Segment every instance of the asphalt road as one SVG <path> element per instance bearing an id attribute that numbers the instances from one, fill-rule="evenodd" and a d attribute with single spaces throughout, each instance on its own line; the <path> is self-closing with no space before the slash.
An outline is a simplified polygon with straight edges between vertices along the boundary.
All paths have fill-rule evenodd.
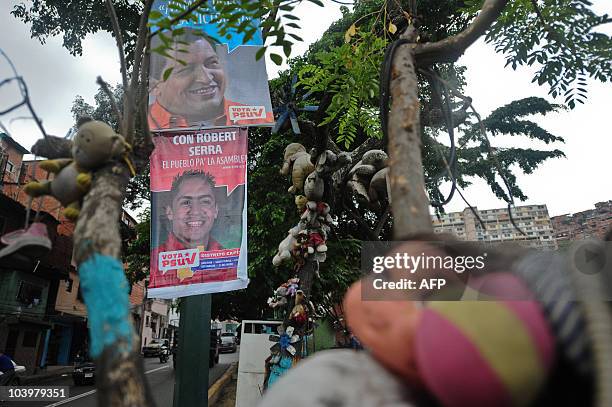
<path id="1" fill-rule="evenodd" d="M 0 402 L 0 406 L 15 407 L 54 407 L 58 406 L 73 407 L 98 407 L 97 398 L 95 386 L 75 386 L 70 375 L 65 375 L 63 377 L 37 384 L 32 386 L 70 386 L 70 397 L 64 400 L 55 402 Z M 146 377 L 156 403 L 157 407 L 172 407 L 174 387 L 174 371 L 172 367 L 172 359 L 167 363 L 161 364 L 158 358 L 146 358 L 144 361 L 144 368 Z M 219 363 L 209 370 L 209 386 L 217 380 L 225 371 L 230 363 L 238 361 L 239 352 L 222 354 L 221 353 Z"/>

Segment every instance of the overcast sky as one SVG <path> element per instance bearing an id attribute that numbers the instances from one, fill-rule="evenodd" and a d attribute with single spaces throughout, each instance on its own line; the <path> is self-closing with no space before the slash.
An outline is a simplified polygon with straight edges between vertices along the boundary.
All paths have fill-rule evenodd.
<path id="1" fill-rule="evenodd" d="M 542 127 L 566 140 L 566 144 L 548 145 L 527 140 L 519 142 L 512 138 L 494 138 L 491 143 L 498 146 L 515 146 L 548 149 L 560 148 L 568 157 L 549 161 L 531 175 L 518 175 L 518 183 L 529 198 L 526 204 L 547 204 L 551 215 L 575 212 L 591 208 L 595 202 L 612 199 L 612 142 L 610 120 L 612 109 L 612 85 L 590 82 L 587 102 L 571 111 L 564 111 L 544 117 L 534 118 Z M 49 134 L 64 135 L 73 122 L 70 109 L 75 96 L 79 94 L 91 103 L 97 90 L 96 76 L 101 75 L 108 83 L 117 83 L 120 79 L 114 40 L 107 34 L 90 35 L 84 42 L 84 55 L 75 59 L 61 45 L 61 37 L 51 38 L 43 45 L 30 38 L 28 27 L 8 14 L 17 1 L 3 0 L 0 4 L 0 19 L 3 34 L 0 38 L 0 47 L 9 55 L 17 69 L 27 82 L 32 102 L 46 129 Z M 466 93 L 473 98 L 475 107 L 484 118 L 494 109 L 515 100 L 532 96 L 549 98 L 546 87 L 539 87 L 531 83 L 532 71 L 504 69 L 504 57 L 494 53 L 492 47 L 480 42 L 470 48 L 459 62 L 468 67 Z M 307 43 L 297 45 L 294 52 L 297 56 L 307 49 L 308 44 L 316 40 L 330 24 L 340 16 L 339 7 L 333 5 L 322 9 L 309 3 L 299 6 L 298 12 L 302 17 L 301 26 L 309 28 L 300 33 Z M 21 144 L 28 148 L 41 136 L 33 122 L 18 118 L 30 115 L 25 107 L 0 118 L 1 121 Z M 486 209 L 506 206 L 495 197 L 484 182 L 476 182 L 463 193 L 473 205 Z M 14 86 L 0 88 L 0 110 L 4 109 L 20 99 Z M 594 0 L 596 11 L 612 14 L 612 1 Z M 447 206 L 447 211 L 462 210 L 465 206 L 458 196 Z M 9 67 L 4 61 L 0 61 L 0 79 L 12 76 Z M 268 61 L 268 77 L 274 77 L 278 71 L 277 67 Z"/>

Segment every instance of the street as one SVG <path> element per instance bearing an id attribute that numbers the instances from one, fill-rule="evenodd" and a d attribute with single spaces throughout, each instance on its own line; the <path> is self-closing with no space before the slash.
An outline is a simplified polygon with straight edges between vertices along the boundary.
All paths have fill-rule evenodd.
<path id="1" fill-rule="evenodd" d="M 172 367 L 172 358 L 166 364 L 161 364 L 158 358 L 144 358 L 144 365 L 145 375 L 157 407 L 172 407 L 174 386 L 174 371 Z M 28 407 L 53 407 L 57 406 L 76 407 L 93 407 L 97 406 L 96 387 L 92 385 L 86 386 L 74 386 L 71 376 L 68 374 L 60 378 L 43 382 L 45 383 L 34 384 L 31 386 L 70 386 L 70 397 L 64 400 L 55 402 L 31 402 L 27 403 Z M 238 352 L 220 354 L 219 363 L 209 370 L 209 386 L 217 380 L 225 371 L 230 363 L 238 361 L 239 349 Z M 0 405 L 5 406 L 25 407 L 24 402 L 0 402 Z"/>

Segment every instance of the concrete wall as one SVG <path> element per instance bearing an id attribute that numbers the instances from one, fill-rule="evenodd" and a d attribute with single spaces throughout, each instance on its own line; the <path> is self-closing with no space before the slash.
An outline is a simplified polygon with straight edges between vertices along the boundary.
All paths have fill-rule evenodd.
<path id="1" fill-rule="evenodd" d="M 78 299 L 78 292 L 80 281 L 78 274 L 75 272 L 70 272 L 69 274 L 72 281 L 72 287 L 69 291 L 65 281 L 60 281 L 55 306 L 56 311 L 79 316 L 87 317 L 87 312 L 85 304 Z"/>

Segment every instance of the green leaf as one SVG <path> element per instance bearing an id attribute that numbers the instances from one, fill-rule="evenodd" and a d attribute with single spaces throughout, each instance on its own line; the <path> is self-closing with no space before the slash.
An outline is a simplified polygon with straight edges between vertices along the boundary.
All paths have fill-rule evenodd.
<path id="1" fill-rule="evenodd" d="M 275 53 L 270 53 L 270 55 L 269 55 L 271 59 L 275 64 L 280 66 L 281 65 L 283 60 L 281 56 Z"/>
<path id="2" fill-rule="evenodd" d="M 310 1 L 312 3 L 313 3 L 321 7 L 324 7 L 324 5 L 322 1 L 320 0 L 307 0 Z"/>
<path id="3" fill-rule="evenodd" d="M 262 46 L 256 53 L 256 60 L 260 60 L 262 58 L 266 51 L 267 46 Z"/>
<path id="4" fill-rule="evenodd" d="M 155 20 L 159 19 L 163 17 L 163 14 L 157 10 L 152 10 L 149 14 L 149 19 L 151 20 Z"/>
<path id="5" fill-rule="evenodd" d="M 288 58 L 290 56 L 291 52 L 291 45 L 290 41 L 289 43 L 286 42 L 283 46 L 283 51 L 286 57 Z"/>
<path id="6" fill-rule="evenodd" d="M 171 68 L 167 68 L 163 73 L 163 81 L 166 81 L 170 76 L 174 68 L 175 67 L 169 67 Z"/>
<path id="7" fill-rule="evenodd" d="M 291 33 L 289 33 L 287 34 L 293 38 L 298 41 L 303 42 L 303 39 L 299 36 L 295 34 Z"/>

